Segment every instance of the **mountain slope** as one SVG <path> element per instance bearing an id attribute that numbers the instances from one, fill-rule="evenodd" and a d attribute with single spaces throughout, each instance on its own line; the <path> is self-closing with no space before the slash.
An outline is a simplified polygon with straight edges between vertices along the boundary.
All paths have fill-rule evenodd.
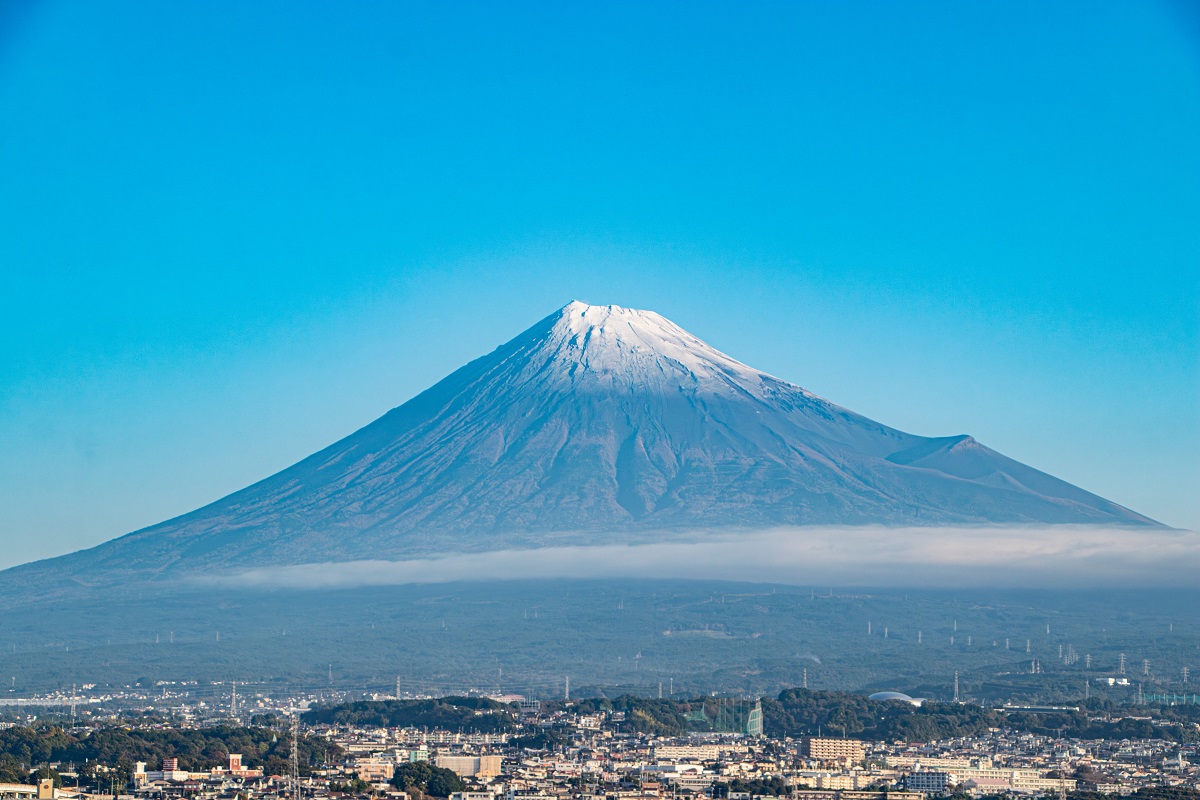
<path id="1" fill-rule="evenodd" d="M 545 545 L 661 539 L 705 529 L 824 524 L 942 525 L 1015 523 L 1156 525 L 1152 520 L 987 449 L 970 437 L 925 438 L 901 432 L 834 405 L 800 388 L 741 364 L 654 313 L 574 302 L 350 436 L 281 472 L 199 510 L 82 552 L 19 569 L 40 567 L 85 582 L 104 575 L 150 578 L 201 570 L 362 558 L 397 558 L 429 553 Z"/>

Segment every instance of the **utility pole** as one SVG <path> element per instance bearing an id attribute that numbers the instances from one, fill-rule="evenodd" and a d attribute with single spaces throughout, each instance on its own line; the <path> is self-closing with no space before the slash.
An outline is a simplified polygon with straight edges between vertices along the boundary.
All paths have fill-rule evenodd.
<path id="1" fill-rule="evenodd" d="M 299 713 L 297 709 L 293 715 L 291 732 L 290 775 L 291 790 L 292 800 L 300 800 L 300 783 L 298 761 L 298 721 Z"/>

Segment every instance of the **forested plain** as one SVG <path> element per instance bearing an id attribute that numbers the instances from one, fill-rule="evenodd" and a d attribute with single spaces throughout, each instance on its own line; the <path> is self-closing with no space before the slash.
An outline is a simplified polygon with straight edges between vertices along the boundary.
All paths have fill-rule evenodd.
<path id="1" fill-rule="evenodd" d="M 1146 738 L 1173 741 L 1197 741 L 1200 705 L 1120 705 L 1108 700 L 1092 698 L 1071 703 L 1076 710 L 1033 713 L 968 703 L 927 702 L 919 707 L 903 701 L 877 701 L 860 694 L 810 690 L 797 688 L 760 698 L 765 735 L 776 738 L 816 735 L 843 736 L 867 740 L 922 742 L 981 734 L 993 728 L 1052 736 L 1088 739 Z M 307 723 L 400 727 L 437 727 L 458 731 L 488 733 L 515 730 L 519 710 L 484 698 L 445 697 L 437 700 L 358 702 L 316 709 L 303 716 Z M 625 694 L 611 698 L 595 697 L 542 703 L 541 714 L 567 710 L 580 714 L 620 714 L 622 719 L 614 724 L 629 732 L 671 736 L 710 729 L 724 702 L 733 702 L 746 710 L 754 700 L 726 700 L 710 697 L 686 699 L 654 698 Z M 549 727 L 528 734 L 523 740 L 534 748 L 561 746 L 571 740 L 564 729 Z"/>

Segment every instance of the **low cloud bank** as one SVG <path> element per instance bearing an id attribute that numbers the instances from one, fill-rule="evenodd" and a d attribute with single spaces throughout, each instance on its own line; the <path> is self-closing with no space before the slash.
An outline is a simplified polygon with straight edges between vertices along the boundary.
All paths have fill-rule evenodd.
<path id="1" fill-rule="evenodd" d="M 634 578 L 747 580 L 802 585 L 851 585 L 944 588 L 973 587 L 1112 588 L 1135 587 L 1200 587 L 1200 534 L 1190 531 L 1121 529 L 1064 526 L 1047 528 L 788 528 L 651 544 L 552 547 L 459 554 L 399 561 L 367 560 L 257 568 L 234 574 L 202 578 L 203 582 L 251 588 L 325 589 L 488 580 Z"/>

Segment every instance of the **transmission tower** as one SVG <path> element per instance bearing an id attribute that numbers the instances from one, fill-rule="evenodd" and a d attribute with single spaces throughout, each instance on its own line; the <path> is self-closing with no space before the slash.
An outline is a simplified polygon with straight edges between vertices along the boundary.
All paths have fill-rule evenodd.
<path id="1" fill-rule="evenodd" d="M 1119 674 L 1125 674 L 1126 670 L 1126 656 L 1123 652 L 1119 656 L 1119 668 L 1118 670 Z"/>
<path id="2" fill-rule="evenodd" d="M 959 678 L 958 673 L 956 670 L 954 673 L 954 702 L 959 702 Z"/>
<path id="3" fill-rule="evenodd" d="M 290 778 L 291 800 L 300 800 L 301 793 L 299 771 L 298 738 L 298 719 L 299 715 L 298 711 L 293 714 L 291 733 L 290 772 Z"/>
<path id="4" fill-rule="evenodd" d="M 1189 676 L 1189 668 L 1185 666 L 1181 668 L 1182 683 L 1187 684 Z"/>
<path id="5" fill-rule="evenodd" d="M 1147 659 L 1143 659 L 1143 675 L 1147 677 L 1150 673 L 1150 661 Z"/>

